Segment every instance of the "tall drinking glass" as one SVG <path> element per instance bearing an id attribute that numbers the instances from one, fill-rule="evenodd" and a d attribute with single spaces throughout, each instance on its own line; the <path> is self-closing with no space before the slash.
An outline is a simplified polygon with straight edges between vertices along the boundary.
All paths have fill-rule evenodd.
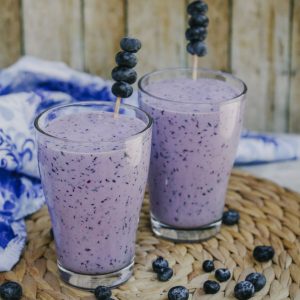
<path id="1" fill-rule="evenodd" d="M 149 178 L 152 229 L 156 235 L 177 241 L 196 241 L 206 239 L 216 234 L 220 228 L 228 181 L 233 164 L 241 131 L 245 104 L 246 86 L 242 81 L 227 73 L 202 69 L 198 69 L 196 81 L 192 79 L 193 70 L 188 68 L 160 70 L 146 75 L 139 80 L 139 100 L 141 108 L 150 114 L 154 120 Z"/>
<path id="2" fill-rule="evenodd" d="M 72 285 L 83 288 L 92 289 L 99 285 L 116 286 L 127 280 L 131 276 L 134 260 L 136 232 L 147 178 L 150 156 L 152 121 L 148 114 L 137 108 L 127 105 L 121 105 L 121 112 L 116 119 L 113 114 L 113 102 L 89 101 L 54 107 L 44 112 L 36 118 L 35 125 L 37 133 L 39 166 L 43 188 L 51 219 L 55 240 L 58 266 L 62 279 Z"/>

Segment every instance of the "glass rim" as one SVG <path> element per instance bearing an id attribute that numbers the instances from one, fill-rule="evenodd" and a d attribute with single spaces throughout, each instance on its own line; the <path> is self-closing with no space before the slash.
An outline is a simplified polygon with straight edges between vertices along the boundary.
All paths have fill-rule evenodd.
<path id="1" fill-rule="evenodd" d="M 51 112 L 53 110 L 58 109 L 75 106 L 82 107 L 80 106 L 102 105 L 111 106 L 113 107 L 115 103 L 114 101 L 104 100 L 90 100 L 86 101 L 78 101 L 71 103 L 54 105 L 38 114 L 35 118 L 34 123 L 33 123 L 36 130 L 43 135 L 55 140 L 65 143 L 71 143 L 85 145 L 91 144 L 91 142 L 85 142 L 63 138 L 58 137 L 51 134 L 42 129 L 39 123 L 40 119 L 46 114 Z M 149 129 L 153 125 L 153 120 L 151 116 L 146 112 L 138 107 L 132 105 L 126 104 L 121 103 L 120 108 L 126 108 L 130 109 L 134 111 L 139 111 L 143 113 L 147 118 L 147 123 L 145 123 L 145 127 L 140 131 L 130 136 L 125 138 L 121 138 L 116 141 L 94 141 L 93 143 L 98 144 L 96 143 L 105 144 L 112 144 L 116 143 L 125 142 L 141 135 Z"/>
<path id="2" fill-rule="evenodd" d="M 203 105 L 210 105 L 221 106 L 240 101 L 240 98 L 246 94 L 248 89 L 244 81 L 233 75 L 233 74 L 217 70 L 213 70 L 206 68 L 197 68 L 198 71 L 204 72 L 208 74 L 224 76 L 225 77 L 233 79 L 237 82 L 241 83 L 242 87 L 242 91 L 237 96 L 221 101 L 215 103 L 211 103 L 184 101 L 177 101 L 171 100 L 167 98 L 161 97 L 151 93 L 144 88 L 142 84 L 145 79 L 149 78 L 153 75 L 175 71 L 193 71 L 192 67 L 170 67 L 172 68 L 167 68 L 155 70 L 147 73 L 140 78 L 138 82 L 138 87 L 140 91 L 146 94 L 151 97 L 155 98 L 159 100 L 175 103 L 186 104 L 186 105 L 191 104 L 196 104 L 200 106 Z"/>

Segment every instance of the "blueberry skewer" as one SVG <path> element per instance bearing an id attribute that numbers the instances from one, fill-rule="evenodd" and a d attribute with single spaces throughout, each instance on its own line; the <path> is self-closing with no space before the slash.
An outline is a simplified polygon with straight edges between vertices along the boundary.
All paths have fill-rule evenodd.
<path id="1" fill-rule="evenodd" d="M 116 81 L 112 86 L 112 92 L 117 98 L 114 111 L 114 115 L 115 119 L 118 115 L 121 101 L 121 98 L 127 98 L 131 96 L 133 92 L 132 84 L 137 80 L 137 74 L 133 67 L 135 67 L 137 63 L 137 58 L 135 54 L 141 47 L 141 43 L 138 39 L 125 37 L 120 40 L 120 46 L 122 50 L 116 54 L 115 59 L 117 66 L 113 69 L 111 74 L 113 79 Z"/>
<path id="2" fill-rule="evenodd" d="M 204 1 L 200 0 L 195 1 L 190 3 L 187 7 L 187 13 L 190 15 L 189 22 L 188 21 L 190 27 L 186 30 L 185 34 L 186 38 L 189 42 L 187 45 L 187 50 L 193 57 L 193 77 L 194 81 L 197 77 L 198 57 L 207 55 L 207 50 L 206 45 L 204 41 L 207 35 L 207 29 L 209 22 L 209 18 L 205 15 L 208 10 L 208 5 Z"/>

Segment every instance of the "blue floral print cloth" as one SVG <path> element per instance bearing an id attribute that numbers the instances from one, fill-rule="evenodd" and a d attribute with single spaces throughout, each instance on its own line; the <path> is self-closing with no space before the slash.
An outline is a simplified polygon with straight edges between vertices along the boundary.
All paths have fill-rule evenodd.
<path id="1" fill-rule="evenodd" d="M 24 57 L 12 66 L 0 72 L 0 272 L 10 270 L 19 259 L 26 240 L 26 231 L 24 217 L 38 210 L 44 203 L 44 198 L 39 178 L 37 163 L 37 156 L 33 123 L 35 116 L 45 109 L 56 104 L 72 102 L 78 100 L 113 100 L 114 98 L 110 91 L 110 83 L 100 78 L 73 70 L 62 63 L 46 61 L 31 57 Z"/>
<path id="2" fill-rule="evenodd" d="M 39 178 L 33 121 L 36 115 L 52 105 L 80 100 L 113 100 L 114 98 L 110 91 L 110 82 L 97 77 L 73 70 L 62 63 L 46 61 L 31 57 L 24 57 L 12 66 L 0 72 L 0 272 L 10 270 L 19 259 L 26 240 L 26 231 L 24 217 L 38 210 L 44 203 L 44 198 Z M 242 136 L 239 146 L 236 163 L 241 164 L 259 163 L 300 158 L 300 140 L 299 136 L 285 135 L 281 136 L 261 134 L 245 131 Z M 128 102 L 137 105 L 137 93 Z"/>

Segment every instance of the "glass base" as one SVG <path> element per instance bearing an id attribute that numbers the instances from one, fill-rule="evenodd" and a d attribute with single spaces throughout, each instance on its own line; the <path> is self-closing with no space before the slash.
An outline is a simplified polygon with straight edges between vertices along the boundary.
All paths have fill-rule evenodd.
<path id="1" fill-rule="evenodd" d="M 160 237 L 177 242 L 196 242 L 206 240 L 216 235 L 220 230 L 221 225 L 222 221 L 220 220 L 202 227 L 194 228 L 190 229 L 180 228 L 176 228 L 169 225 L 164 224 L 160 222 L 151 214 L 151 224 L 153 232 L 159 237 Z"/>
<path id="2" fill-rule="evenodd" d="M 67 283 L 75 287 L 82 288 L 80 289 L 94 290 L 97 286 L 101 285 L 113 288 L 122 284 L 128 280 L 131 276 L 133 272 L 134 260 L 129 265 L 120 270 L 111 273 L 101 274 L 97 274 L 93 275 L 76 273 L 68 270 L 64 268 L 59 263 L 57 263 L 61 279 Z"/>

